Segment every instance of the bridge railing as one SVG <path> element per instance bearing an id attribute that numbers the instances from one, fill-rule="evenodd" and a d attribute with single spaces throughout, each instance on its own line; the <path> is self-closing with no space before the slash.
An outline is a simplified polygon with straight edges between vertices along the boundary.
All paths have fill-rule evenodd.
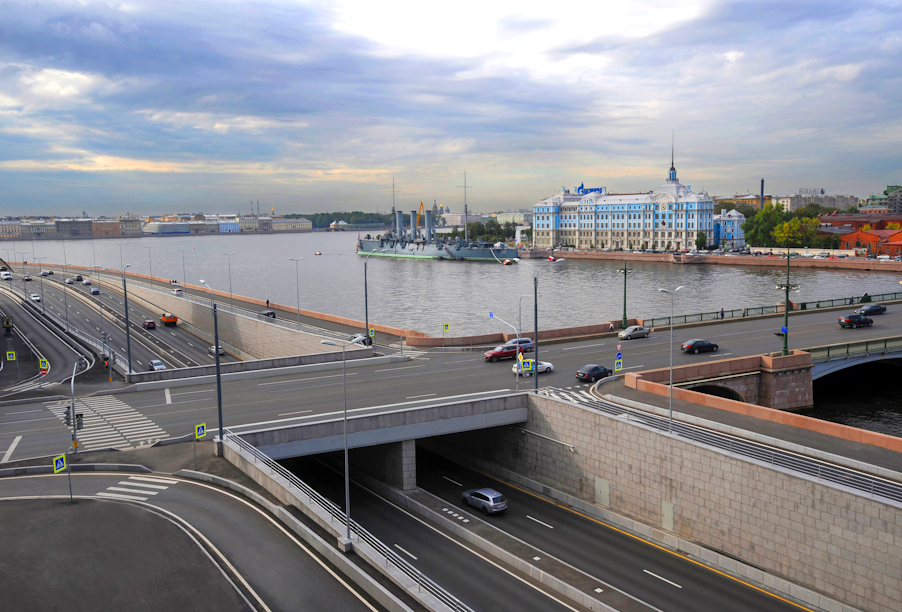
<path id="1" fill-rule="evenodd" d="M 811 354 L 812 360 L 819 360 L 878 352 L 902 350 L 902 337 L 890 337 L 888 338 L 859 341 L 805 349 L 802 350 Z"/>
<path id="2" fill-rule="evenodd" d="M 379 553 L 383 558 L 409 577 L 422 589 L 426 591 L 451 609 L 458 612 L 473 612 L 473 610 L 395 553 L 392 549 L 351 519 L 351 533 L 356 535 Z M 311 504 L 316 504 L 331 516 L 334 521 L 346 526 L 346 516 L 339 506 L 321 495 L 290 471 L 230 430 L 224 429 L 225 441 L 234 442 L 242 452 L 250 456 L 254 462 L 264 465 L 273 473 L 277 473 L 309 499 Z"/>
<path id="3" fill-rule="evenodd" d="M 782 306 L 764 306 L 718 311 L 674 316 L 672 321 L 675 325 L 724 319 L 733 319 L 770 314 L 782 313 Z M 805 302 L 793 302 L 793 308 L 799 310 L 812 310 L 840 306 L 854 306 L 858 304 L 902 299 L 902 292 L 881 294 L 857 296 L 849 298 L 840 298 L 820 300 Z M 645 327 L 669 326 L 671 322 L 671 317 L 659 317 L 651 319 L 645 319 Z"/>

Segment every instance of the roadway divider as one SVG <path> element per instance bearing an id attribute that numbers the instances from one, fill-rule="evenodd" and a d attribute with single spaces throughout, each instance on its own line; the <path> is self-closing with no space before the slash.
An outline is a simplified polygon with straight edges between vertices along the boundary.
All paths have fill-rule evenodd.
<path id="1" fill-rule="evenodd" d="M 105 463 L 97 464 L 82 464 L 69 462 L 72 472 L 88 472 L 92 471 L 101 472 L 112 472 L 116 471 L 146 473 L 152 473 L 153 471 L 145 466 L 134 464 L 109 464 Z M 53 466 L 49 464 L 45 465 L 41 465 L 0 469 L 0 478 L 4 477 L 36 474 L 53 473 Z"/>

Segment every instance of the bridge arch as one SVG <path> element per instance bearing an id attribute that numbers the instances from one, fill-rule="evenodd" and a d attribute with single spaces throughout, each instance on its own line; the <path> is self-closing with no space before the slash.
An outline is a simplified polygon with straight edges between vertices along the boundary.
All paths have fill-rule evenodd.
<path id="1" fill-rule="evenodd" d="M 688 387 L 691 390 L 697 392 L 742 402 L 746 401 L 739 392 L 729 387 L 707 383 L 696 386 Z"/>

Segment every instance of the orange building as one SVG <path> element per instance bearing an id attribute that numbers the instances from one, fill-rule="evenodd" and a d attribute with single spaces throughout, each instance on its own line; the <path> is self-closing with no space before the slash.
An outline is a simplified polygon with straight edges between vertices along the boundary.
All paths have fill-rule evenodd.
<path id="1" fill-rule="evenodd" d="M 902 241 L 902 231 L 898 230 L 857 230 L 840 237 L 840 248 L 845 249 L 851 249 L 860 248 L 867 249 L 868 253 L 883 254 L 890 254 L 894 255 L 899 253 L 888 253 L 886 246 L 887 244 Z"/>
<path id="2" fill-rule="evenodd" d="M 117 236 L 121 235 L 121 229 L 119 219 L 112 219 L 102 218 L 100 219 L 94 219 L 92 224 L 94 236 Z"/>

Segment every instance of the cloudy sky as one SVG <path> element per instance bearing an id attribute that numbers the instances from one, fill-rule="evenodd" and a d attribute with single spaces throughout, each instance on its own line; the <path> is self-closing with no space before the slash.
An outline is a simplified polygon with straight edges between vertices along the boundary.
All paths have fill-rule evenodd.
<path id="1" fill-rule="evenodd" d="M 394 176 L 402 209 L 421 199 L 461 209 L 463 174 L 467 171 L 470 201 L 481 211 L 525 207 L 567 185 L 605 186 L 614 191 L 649 190 L 661 183 L 670 164 L 671 132 L 675 131 L 677 168 L 682 182 L 716 195 L 756 190 L 763 176 L 769 193 L 788 193 L 805 186 L 865 196 L 902 179 L 902 1 L 675 2 L 671 0 L 518 2 L 339 1 L 329 5 L 285 0 L 229 1 L 6 2 L 0 8 L 0 215 L 191 211 L 248 211 L 251 200 L 282 213 L 389 209 Z"/>

